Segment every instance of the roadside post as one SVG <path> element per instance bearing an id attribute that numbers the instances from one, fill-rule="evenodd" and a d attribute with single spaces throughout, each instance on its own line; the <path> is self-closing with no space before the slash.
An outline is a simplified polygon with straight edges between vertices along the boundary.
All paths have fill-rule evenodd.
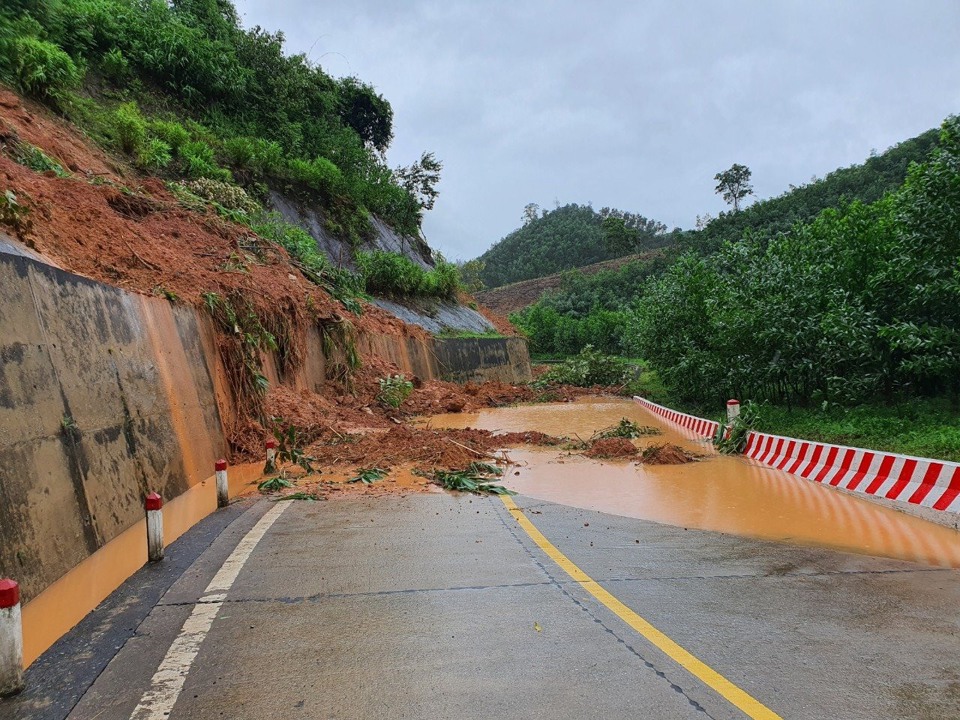
<path id="1" fill-rule="evenodd" d="M 24 688 L 23 669 L 23 641 L 19 584 L 11 579 L 0 579 L 0 698 L 18 693 Z"/>
<path id="2" fill-rule="evenodd" d="M 147 532 L 148 557 L 151 562 L 156 562 L 162 560 L 164 556 L 163 527 L 162 507 L 163 501 L 160 495 L 155 492 L 152 492 L 146 496 L 145 501 Z"/>
<path id="3" fill-rule="evenodd" d="M 729 425 L 740 415 L 740 404 L 738 400 L 734 399 L 727 400 L 727 419 Z"/>
<path id="4" fill-rule="evenodd" d="M 218 459 L 215 464 L 216 489 L 217 497 L 217 503 L 218 507 L 226 507 L 229 503 L 229 491 L 227 471 L 228 465 L 226 459 Z"/>
<path id="5" fill-rule="evenodd" d="M 266 463 L 264 471 L 266 473 L 274 472 L 276 467 L 275 463 L 277 451 L 277 442 L 274 438 L 266 441 Z"/>

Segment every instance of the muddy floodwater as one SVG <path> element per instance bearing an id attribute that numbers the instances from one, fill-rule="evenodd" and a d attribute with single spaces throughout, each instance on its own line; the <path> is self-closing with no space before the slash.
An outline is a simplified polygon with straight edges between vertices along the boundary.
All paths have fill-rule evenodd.
<path id="1" fill-rule="evenodd" d="M 555 449 L 514 449 L 507 452 L 514 465 L 505 475 L 503 484 L 523 495 L 556 503 L 679 526 L 805 545 L 818 546 L 948 567 L 960 567 L 960 532 L 741 458 L 715 454 L 708 442 L 653 415 L 631 400 L 615 398 L 586 398 L 574 403 L 522 406 L 432 417 L 432 427 L 484 429 L 503 432 L 533 430 L 555 435 L 588 439 L 593 432 L 613 425 L 625 417 L 641 425 L 658 427 L 663 434 L 634 441 L 640 446 L 668 442 L 704 456 L 699 462 L 680 465 L 646 465 L 633 460 L 594 460 Z"/>

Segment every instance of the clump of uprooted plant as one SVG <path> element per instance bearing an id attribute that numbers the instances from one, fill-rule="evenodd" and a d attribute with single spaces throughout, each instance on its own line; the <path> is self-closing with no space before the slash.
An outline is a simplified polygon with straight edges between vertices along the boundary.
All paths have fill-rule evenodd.
<path id="1" fill-rule="evenodd" d="M 474 461 L 462 470 L 435 470 L 431 473 L 423 474 L 432 482 L 446 489 L 478 494 L 513 495 L 517 493 L 491 481 L 502 475 L 503 471 L 498 467 L 488 463 Z"/>
<path id="2" fill-rule="evenodd" d="M 366 485 L 370 485 L 381 480 L 387 476 L 389 469 L 375 467 L 371 468 L 361 468 L 357 470 L 357 475 L 346 481 L 348 484 L 359 483 Z"/>
<path id="3" fill-rule="evenodd" d="M 757 404 L 747 400 L 742 406 L 739 414 L 726 425 L 721 421 L 719 430 L 713 442 L 718 451 L 724 454 L 741 454 L 745 449 L 750 432 L 756 428 L 760 421 L 760 416 Z"/>
<path id="4" fill-rule="evenodd" d="M 379 392 L 376 399 L 383 404 L 397 411 L 403 403 L 410 395 L 414 388 L 413 383 L 400 374 L 395 374 L 380 378 L 378 381 L 379 387 Z"/>
<path id="5" fill-rule="evenodd" d="M 617 424 L 597 431 L 591 436 L 591 440 L 595 440 L 617 438 L 634 439 L 639 437 L 659 435 L 663 432 L 658 428 L 650 426 L 641 426 L 636 423 L 626 418 L 622 418 Z"/>

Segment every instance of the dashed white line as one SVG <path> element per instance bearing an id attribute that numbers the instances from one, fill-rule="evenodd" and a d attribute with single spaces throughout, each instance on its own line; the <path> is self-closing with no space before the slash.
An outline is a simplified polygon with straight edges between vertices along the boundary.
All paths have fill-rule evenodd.
<path id="1" fill-rule="evenodd" d="M 175 639 L 153 677 L 150 686 L 131 715 L 131 720 L 167 720 L 182 690 L 186 678 L 204 640 L 238 574 L 263 536 L 290 503 L 276 503 L 243 538 L 224 563 L 209 584 Z"/>

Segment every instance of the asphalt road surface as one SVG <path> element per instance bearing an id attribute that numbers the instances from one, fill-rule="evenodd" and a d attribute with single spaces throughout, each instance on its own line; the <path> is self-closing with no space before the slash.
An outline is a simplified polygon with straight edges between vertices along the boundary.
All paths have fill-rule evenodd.
<path id="1" fill-rule="evenodd" d="M 165 568 L 146 567 L 27 671 L 28 691 L 0 704 L 0 718 L 127 720 L 422 718 L 682 718 L 933 719 L 960 718 L 960 572 L 824 549 L 744 539 L 517 498 L 417 494 L 404 497 L 338 499 L 327 502 L 244 501 L 207 519 L 169 549 Z"/>

